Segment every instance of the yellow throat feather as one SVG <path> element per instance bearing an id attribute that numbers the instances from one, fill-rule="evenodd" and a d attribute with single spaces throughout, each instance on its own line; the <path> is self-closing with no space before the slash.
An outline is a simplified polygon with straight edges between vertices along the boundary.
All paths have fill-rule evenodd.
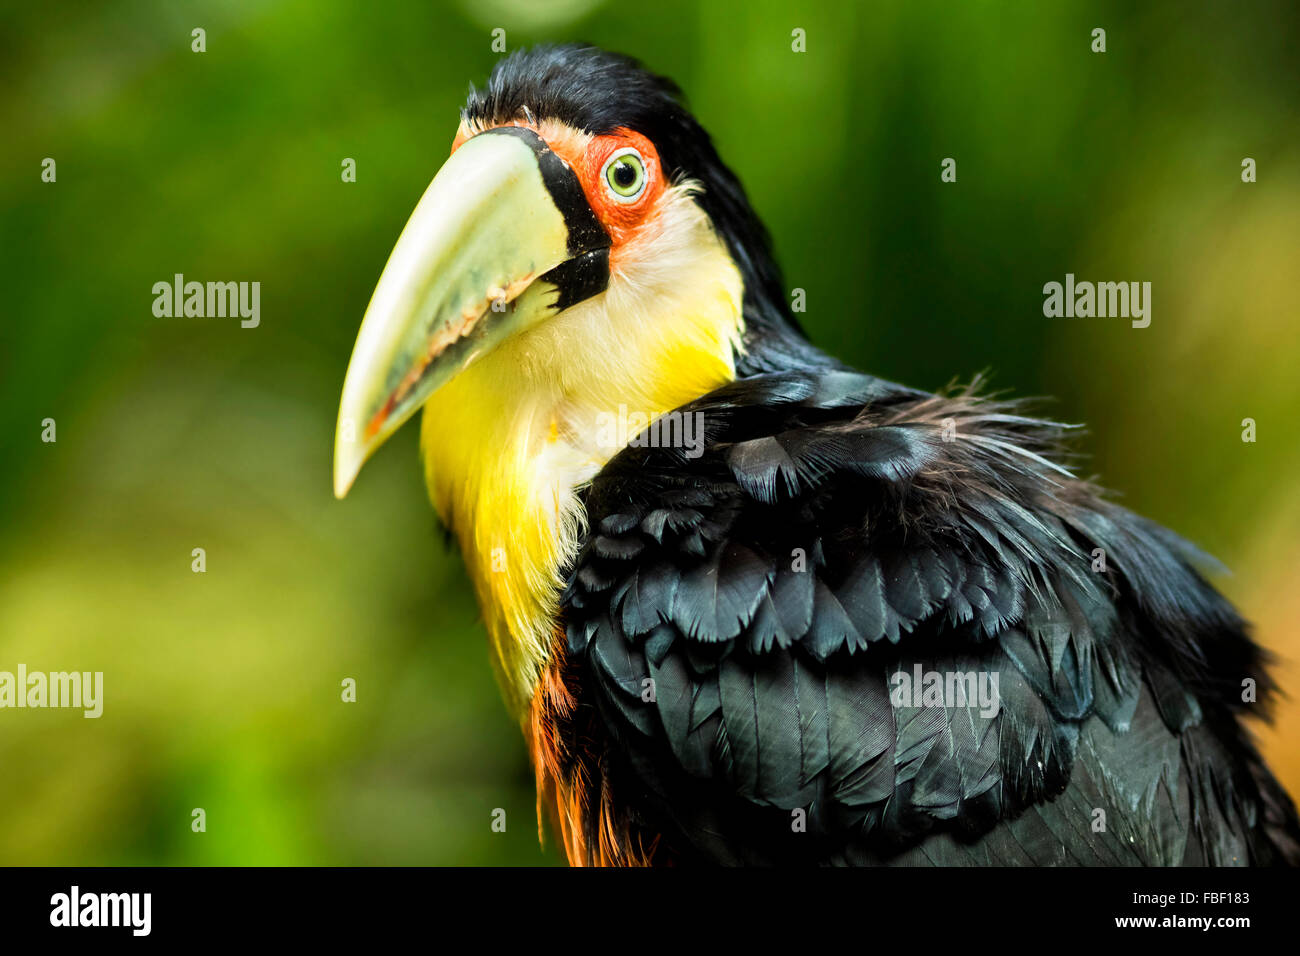
<path id="1" fill-rule="evenodd" d="M 565 568 L 576 552 L 586 528 L 579 492 L 620 449 L 599 438 L 601 417 L 631 410 L 652 420 L 734 379 L 742 331 L 742 280 L 728 253 L 684 183 L 669 190 L 656 220 L 621 250 L 607 291 L 496 347 L 434 393 L 424 407 L 420 443 L 431 500 L 440 517 L 455 533 L 484 615 L 495 670 L 511 712 L 521 721 L 551 650 Z"/>

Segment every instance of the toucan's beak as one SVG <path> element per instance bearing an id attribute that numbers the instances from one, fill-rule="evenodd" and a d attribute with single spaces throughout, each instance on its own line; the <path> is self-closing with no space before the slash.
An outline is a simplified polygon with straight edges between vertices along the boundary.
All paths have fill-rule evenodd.
<path id="1" fill-rule="evenodd" d="M 345 496 L 366 459 L 444 383 L 506 339 L 603 290 L 607 286 L 609 238 L 592 211 L 574 172 L 534 131 L 520 127 L 500 127 L 470 138 L 454 152 L 429 185 L 394 247 L 365 314 L 345 378 L 335 442 L 334 494 Z"/>

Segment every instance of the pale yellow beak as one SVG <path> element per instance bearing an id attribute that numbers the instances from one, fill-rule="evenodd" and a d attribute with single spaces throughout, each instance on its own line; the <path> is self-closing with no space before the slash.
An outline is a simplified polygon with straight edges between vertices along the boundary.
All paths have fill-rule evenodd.
<path id="1" fill-rule="evenodd" d="M 554 314 L 566 298 L 566 276 L 573 270 L 556 268 L 579 257 L 594 257 L 607 264 L 608 239 L 598 230 L 572 228 L 590 208 L 572 201 L 578 181 L 534 133 L 514 128 L 477 135 L 458 148 L 434 177 L 396 243 L 365 313 L 344 382 L 335 441 L 333 492 L 342 499 L 370 455 L 421 407 L 434 391 L 496 345 Z"/>

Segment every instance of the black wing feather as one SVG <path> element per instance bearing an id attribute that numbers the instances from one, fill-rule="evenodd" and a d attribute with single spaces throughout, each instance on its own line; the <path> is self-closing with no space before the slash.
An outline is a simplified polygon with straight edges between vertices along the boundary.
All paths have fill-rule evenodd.
<path id="1" fill-rule="evenodd" d="M 1245 708 L 1236 689 L 1246 676 L 1269 688 L 1261 657 L 1234 611 L 1191 566 L 1199 557 L 1172 534 L 1109 503 L 1056 462 L 1060 428 L 968 391 L 951 397 L 927 396 L 840 369 L 754 374 L 682 409 L 704 414 L 709 444 L 695 460 L 675 449 L 627 448 L 596 477 L 585 497 L 592 533 L 573 565 L 563 602 L 571 660 L 599 717 L 601 766 L 624 784 L 619 800 L 681 858 L 727 863 L 1146 864 L 1279 862 L 1300 860 L 1300 831 L 1292 805 L 1259 760 L 1237 718 Z M 898 677 L 921 670 L 998 676 L 997 708 L 976 700 L 892 700 Z"/>

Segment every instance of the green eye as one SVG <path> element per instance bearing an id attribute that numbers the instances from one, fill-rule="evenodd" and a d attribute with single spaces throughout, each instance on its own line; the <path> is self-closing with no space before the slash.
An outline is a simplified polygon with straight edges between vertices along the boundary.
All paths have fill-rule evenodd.
<path id="1" fill-rule="evenodd" d="M 636 150 L 629 147 L 614 152 L 606 162 L 602 173 L 615 201 L 626 203 L 635 201 L 644 190 L 646 183 L 645 169 L 642 158 Z"/>

